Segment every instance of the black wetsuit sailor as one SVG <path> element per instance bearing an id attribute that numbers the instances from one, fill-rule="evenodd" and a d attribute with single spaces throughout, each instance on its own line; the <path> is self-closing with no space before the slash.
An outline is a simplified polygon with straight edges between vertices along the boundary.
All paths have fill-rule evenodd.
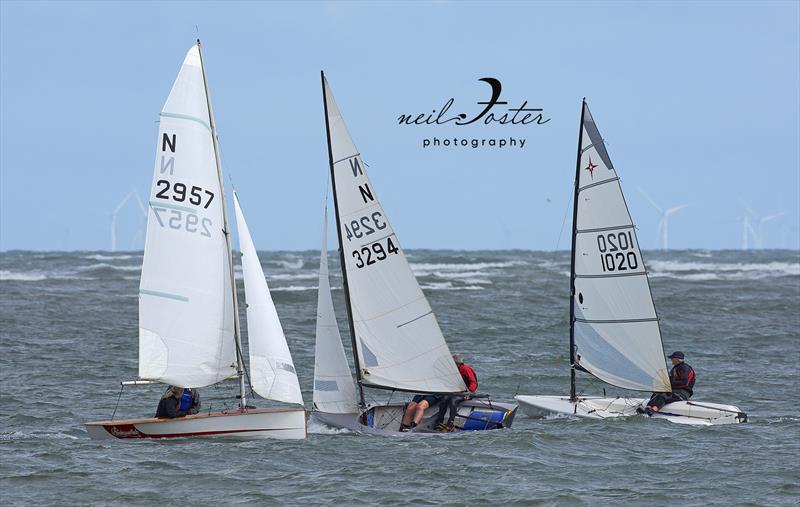
<path id="1" fill-rule="evenodd" d="M 672 360 L 673 367 L 670 372 L 670 378 L 672 393 L 654 393 L 648 403 L 647 409 L 651 411 L 657 411 L 667 404 L 672 402 L 688 400 L 693 394 L 693 389 L 696 378 L 695 372 L 691 366 L 684 362 L 685 356 L 683 352 L 675 351 L 668 357 Z"/>

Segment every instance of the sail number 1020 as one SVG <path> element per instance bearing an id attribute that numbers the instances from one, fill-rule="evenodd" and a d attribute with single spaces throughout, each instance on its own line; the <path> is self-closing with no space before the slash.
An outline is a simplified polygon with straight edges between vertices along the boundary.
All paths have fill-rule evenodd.
<path id="1" fill-rule="evenodd" d="M 638 259 L 635 251 L 633 248 L 634 242 L 630 231 L 616 233 L 600 234 L 597 237 L 597 241 L 603 272 L 608 272 L 632 270 L 638 269 Z"/>

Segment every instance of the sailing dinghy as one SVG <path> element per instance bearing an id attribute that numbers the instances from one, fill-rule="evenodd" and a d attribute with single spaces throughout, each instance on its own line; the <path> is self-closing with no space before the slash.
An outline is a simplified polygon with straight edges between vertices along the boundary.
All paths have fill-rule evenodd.
<path id="1" fill-rule="evenodd" d="M 658 319 L 634 226 L 623 196 L 619 180 L 587 104 L 583 99 L 577 159 L 573 208 L 571 271 L 570 340 L 571 388 L 569 396 L 516 396 L 524 413 L 534 417 L 556 414 L 567 414 L 585 418 L 600 419 L 636 415 L 638 408 L 643 408 L 650 398 L 586 397 L 576 394 L 576 370 L 584 371 L 613 386 L 637 391 L 672 392 L 664 355 Z M 747 416 L 736 406 L 690 400 L 668 403 L 652 417 L 683 424 L 712 425 L 746 422 Z"/>
<path id="2" fill-rule="evenodd" d="M 261 396 L 290 406 L 258 409 L 248 406 L 232 253 L 215 124 L 207 87 L 199 40 L 188 52 L 161 114 L 155 169 L 149 205 L 148 224 L 139 295 L 139 379 L 122 383 L 128 385 L 161 383 L 194 388 L 209 386 L 233 377 L 239 380 L 240 400 L 238 410 L 200 413 L 174 419 L 116 420 L 86 423 L 87 433 L 94 439 L 133 438 L 211 437 L 303 439 L 306 435 L 306 420 L 300 388 L 286 340 L 236 194 L 234 195 L 247 305 L 251 389 Z"/>
<path id="3" fill-rule="evenodd" d="M 345 299 L 356 374 L 356 383 L 352 378 L 343 347 L 331 298 L 327 261 L 327 209 L 320 263 L 313 414 L 317 420 L 332 426 L 374 435 L 409 435 L 399 432 L 405 406 L 404 402 L 366 404 L 364 388 L 388 390 L 396 397 L 404 397 L 404 393 L 466 394 L 466 387 L 457 369 L 434 314 L 411 269 L 405 255 L 368 178 L 366 168 L 349 134 L 323 73 L 322 82 L 329 159 Z M 459 405 L 455 425 L 460 432 L 511 427 L 517 405 L 492 401 L 487 397 L 475 397 Z M 433 435 L 433 420 L 439 409 L 438 405 L 429 409 L 413 433 Z"/>

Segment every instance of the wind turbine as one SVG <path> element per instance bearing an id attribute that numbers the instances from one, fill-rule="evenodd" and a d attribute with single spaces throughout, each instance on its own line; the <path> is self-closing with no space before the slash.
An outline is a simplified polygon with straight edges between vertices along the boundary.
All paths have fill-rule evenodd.
<path id="1" fill-rule="evenodd" d="M 672 207 L 665 210 L 660 207 L 657 203 L 646 194 L 642 188 L 638 188 L 640 192 L 651 205 L 661 214 L 661 218 L 658 229 L 661 237 L 661 250 L 668 250 L 668 222 L 671 215 L 689 206 L 688 204 L 684 204 Z"/>
<path id="2" fill-rule="evenodd" d="M 116 222 L 117 216 L 120 211 L 133 196 L 137 202 L 142 213 L 145 218 L 147 217 L 147 211 L 140 196 L 139 197 L 138 191 L 134 188 L 126 194 L 122 200 L 118 204 L 111 215 L 111 251 L 115 253 L 117 244 L 116 237 Z"/>
<path id="3" fill-rule="evenodd" d="M 758 223 L 757 230 L 757 242 L 758 248 L 763 249 L 763 225 L 767 222 L 781 217 L 786 213 L 782 212 L 781 212 L 763 217 L 761 217 Z"/>

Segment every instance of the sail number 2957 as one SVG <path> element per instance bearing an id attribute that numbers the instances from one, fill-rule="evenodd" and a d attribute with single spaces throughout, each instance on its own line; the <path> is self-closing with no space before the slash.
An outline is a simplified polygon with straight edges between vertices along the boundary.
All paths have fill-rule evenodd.
<path id="1" fill-rule="evenodd" d="M 397 254 L 399 250 L 392 240 L 391 236 L 384 239 L 352 251 L 352 257 L 355 258 L 355 266 L 360 269 L 366 266 L 374 264 L 387 258 L 392 254 Z"/>
<path id="2" fill-rule="evenodd" d="M 632 270 L 638 269 L 638 259 L 635 251 L 633 248 L 633 239 L 630 231 L 616 233 L 600 234 L 597 237 L 597 241 L 603 272 L 608 272 Z"/>

